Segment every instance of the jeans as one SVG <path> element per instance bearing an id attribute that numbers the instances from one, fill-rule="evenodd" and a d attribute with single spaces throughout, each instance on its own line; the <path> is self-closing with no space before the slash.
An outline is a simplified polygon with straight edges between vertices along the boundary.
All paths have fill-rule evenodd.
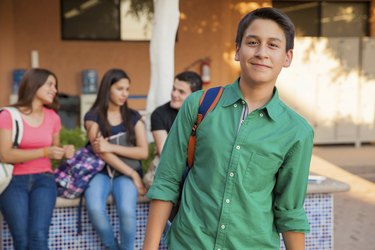
<path id="1" fill-rule="evenodd" d="M 35 249 L 40 250 L 44 250 L 48 249 L 48 237 L 49 229 L 56 200 L 57 190 L 53 175 L 49 173 L 36 174 L 13 176 L 9 185 L 6 189 L 0 196 L 0 205 L 4 218 L 8 225 L 13 239 L 14 246 L 16 250 L 31 250 Z"/>
<path id="2" fill-rule="evenodd" d="M 103 244 L 106 248 L 111 250 L 126 249 L 133 250 L 136 233 L 136 210 L 138 195 L 138 191 L 131 178 L 122 175 L 114 178 L 114 179 L 103 173 L 99 173 L 94 176 L 85 192 L 85 199 L 89 217 Z M 121 244 L 119 245 L 112 228 L 106 209 L 106 200 L 111 192 L 115 201 L 120 225 L 120 238 Z"/>

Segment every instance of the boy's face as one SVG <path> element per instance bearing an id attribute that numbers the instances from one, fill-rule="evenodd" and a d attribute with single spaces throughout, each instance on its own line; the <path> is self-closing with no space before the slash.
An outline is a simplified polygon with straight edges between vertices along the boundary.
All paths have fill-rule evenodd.
<path id="1" fill-rule="evenodd" d="M 170 106 L 175 109 L 180 109 L 185 99 L 192 93 L 189 83 L 184 81 L 181 81 L 177 79 L 175 79 L 173 86 L 173 88 L 171 94 L 171 99 Z"/>
<path id="2" fill-rule="evenodd" d="M 258 85 L 259 84 L 270 84 L 274 85 L 282 67 L 289 67 L 291 63 L 293 55 L 292 49 L 286 52 L 286 39 L 283 31 L 276 22 L 266 19 L 255 19 L 248 27 L 245 31 L 240 46 L 236 48 L 235 60 L 240 62 L 241 72 L 241 79 L 246 83 Z"/>

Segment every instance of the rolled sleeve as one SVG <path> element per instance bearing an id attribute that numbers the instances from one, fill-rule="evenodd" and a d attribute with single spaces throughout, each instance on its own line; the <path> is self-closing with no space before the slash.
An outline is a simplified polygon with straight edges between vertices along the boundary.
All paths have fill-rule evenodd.
<path id="1" fill-rule="evenodd" d="M 177 183 L 173 183 L 165 179 L 158 177 L 159 178 L 155 178 L 153 183 L 150 189 L 147 194 L 148 199 L 154 199 L 166 201 L 170 201 L 174 203 L 176 203 L 178 199 L 179 195 L 179 184 Z"/>
<path id="2" fill-rule="evenodd" d="M 309 232 L 309 229 L 310 230 L 308 221 L 304 208 L 297 208 L 299 209 L 286 210 L 282 211 L 274 210 L 274 214 L 276 223 L 276 227 L 279 233 L 286 232 L 286 231 L 303 232 Z"/>
<path id="3" fill-rule="evenodd" d="M 279 170 L 274 193 L 275 200 L 274 205 L 275 224 L 278 232 L 292 231 L 299 232 L 309 232 L 309 223 L 304 208 L 304 202 L 306 194 L 309 170 L 313 144 L 313 132 L 310 128 L 303 137 L 296 142 L 286 157 L 283 165 Z"/>

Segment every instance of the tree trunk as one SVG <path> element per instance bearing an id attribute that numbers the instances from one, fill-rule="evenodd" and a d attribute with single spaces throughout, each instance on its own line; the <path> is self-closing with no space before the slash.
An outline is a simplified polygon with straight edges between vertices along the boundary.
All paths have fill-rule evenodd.
<path id="1" fill-rule="evenodd" d="M 170 100 L 170 93 L 172 89 L 174 76 L 174 51 L 176 35 L 179 22 L 179 0 L 154 0 L 154 17 L 152 35 L 150 45 L 150 55 L 151 75 L 149 92 L 148 93 L 146 110 L 148 115 L 158 106 Z"/>

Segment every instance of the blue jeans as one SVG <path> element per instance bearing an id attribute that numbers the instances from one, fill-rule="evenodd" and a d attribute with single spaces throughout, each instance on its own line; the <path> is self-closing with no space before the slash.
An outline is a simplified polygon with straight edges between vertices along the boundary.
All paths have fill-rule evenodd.
<path id="1" fill-rule="evenodd" d="M 56 186 L 53 175 L 49 173 L 14 176 L 6 190 L 0 196 L 0 205 L 4 218 L 8 225 L 13 239 L 15 250 L 31 249 L 44 250 L 48 249 L 48 238 L 49 228 L 56 200 L 57 192 Z"/>
<path id="2" fill-rule="evenodd" d="M 85 192 L 85 199 L 89 217 L 103 244 L 109 250 L 126 249 L 133 250 L 136 233 L 136 211 L 138 195 L 138 191 L 131 178 L 122 175 L 111 179 L 107 174 L 99 173 L 94 176 Z M 120 239 L 121 243 L 119 246 L 114 234 L 106 209 L 106 200 L 111 192 L 116 204 L 120 227 Z"/>

